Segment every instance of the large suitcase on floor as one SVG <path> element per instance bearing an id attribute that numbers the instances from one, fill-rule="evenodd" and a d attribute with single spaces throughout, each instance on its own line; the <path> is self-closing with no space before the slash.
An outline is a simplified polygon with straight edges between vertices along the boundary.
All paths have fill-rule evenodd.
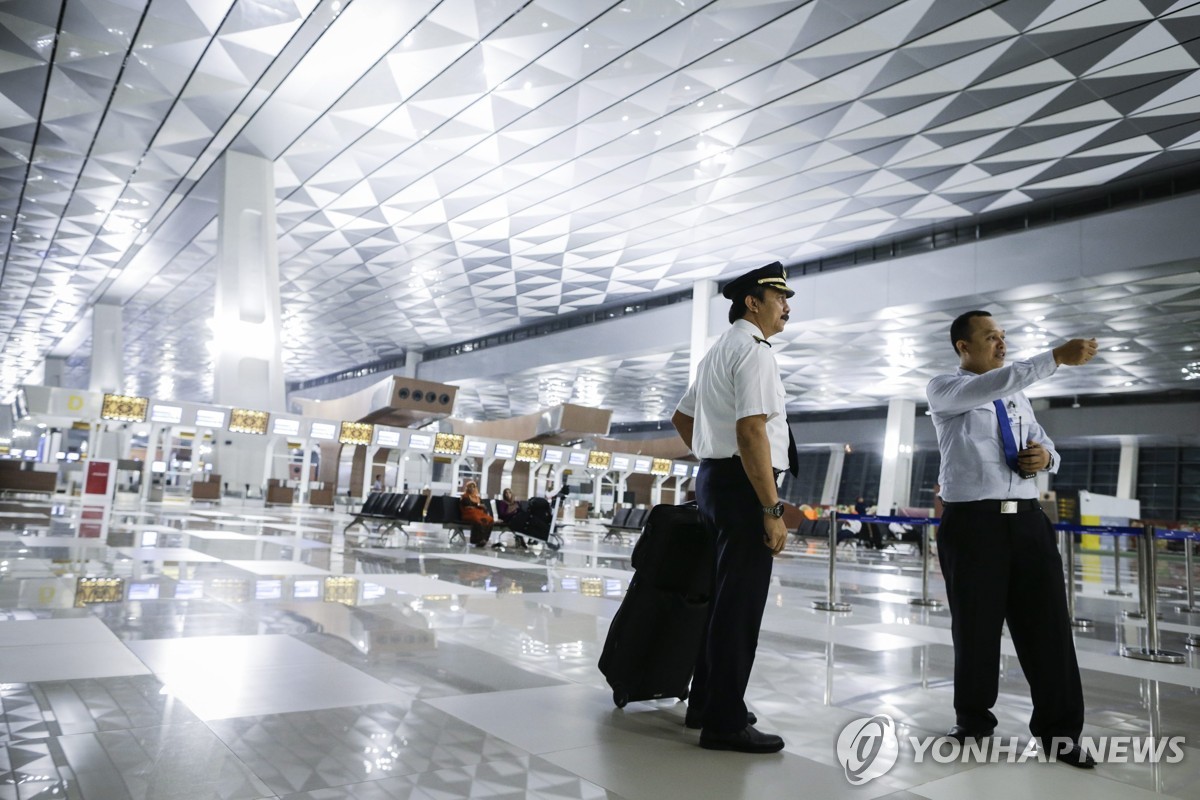
<path id="1" fill-rule="evenodd" d="M 708 618 L 715 571 L 715 539 L 702 523 L 695 504 L 678 506 L 660 505 L 652 509 L 631 558 L 635 574 L 609 629 L 599 665 L 613 691 L 613 702 L 620 708 L 633 701 L 672 697 L 685 700 Z"/>

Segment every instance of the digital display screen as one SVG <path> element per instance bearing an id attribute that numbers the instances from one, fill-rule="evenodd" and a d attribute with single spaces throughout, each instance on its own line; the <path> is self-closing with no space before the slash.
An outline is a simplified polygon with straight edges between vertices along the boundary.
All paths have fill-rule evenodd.
<path id="1" fill-rule="evenodd" d="M 230 421 L 228 429 L 232 432 L 259 435 L 266 435 L 268 428 L 269 414 L 264 411 L 234 408 L 230 414 Z"/>
<path id="2" fill-rule="evenodd" d="M 508 444 L 496 444 L 494 452 L 494 456 L 498 458 L 512 458 L 515 454 L 516 449 L 514 445 Z"/>
<path id="3" fill-rule="evenodd" d="M 627 470 L 629 467 L 630 461 L 628 457 L 622 456 L 613 456 L 611 464 L 612 468 L 616 470 Z"/>
<path id="4" fill-rule="evenodd" d="M 128 600 L 154 600 L 159 598 L 160 586 L 158 583 L 135 582 L 129 584 L 128 595 Z"/>
<path id="5" fill-rule="evenodd" d="M 272 433 L 277 435 L 290 436 L 298 436 L 300 428 L 300 420 L 296 419 L 280 418 L 274 418 L 272 425 Z"/>
<path id="6" fill-rule="evenodd" d="M 434 452 L 438 454 L 449 455 L 459 455 L 463 452 L 464 442 L 464 436 L 459 434 L 447 433 L 437 433 L 434 445 Z"/>
<path id="7" fill-rule="evenodd" d="M 683 462 L 675 462 L 672 469 L 672 475 L 680 477 L 688 477 L 690 470 L 690 465 Z"/>
<path id="8" fill-rule="evenodd" d="M 368 423 L 342 421 L 340 427 L 339 442 L 343 444 L 362 446 L 370 445 L 374 435 L 374 424 Z"/>
<path id="9" fill-rule="evenodd" d="M 179 599 L 199 599 L 203 597 L 203 582 L 199 580 L 181 580 L 176 583 L 174 598 Z"/>
<path id="10" fill-rule="evenodd" d="M 587 467 L 589 458 L 589 452 L 580 450 L 572 450 L 569 455 L 569 464 L 573 466 Z"/>
<path id="11" fill-rule="evenodd" d="M 409 443 L 409 449 L 427 451 L 432 448 L 434 437 L 429 434 L 419 433 L 415 433 L 410 436 Z"/>
<path id="12" fill-rule="evenodd" d="M 226 416 L 224 411 L 209 409 L 200 409 L 196 411 L 195 425 L 199 427 L 214 428 L 225 428 Z"/>
<path id="13" fill-rule="evenodd" d="M 540 462 L 542 455 L 543 447 L 540 443 L 526 442 L 521 442 L 517 444 L 516 461 L 535 463 Z"/>
<path id="14" fill-rule="evenodd" d="M 480 440 L 472 440 L 466 443 L 465 451 L 467 455 L 481 457 L 486 456 L 487 452 L 487 442 Z"/>
<path id="15" fill-rule="evenodd" d="M 612 457 L 610 453 L 602 451 L 592 451 L 588 457 L 588 469 L 609 469 Z"/>
<path id="16" fill-rule="evenodd" d="M 384 447 L 395 448 L 400 446 L 400 435 L 399 431 L 377 429 L 376 438 L 376 443 L 380 446 Z"/>
<path id="17" fill-rule="evenodd" d="M 298 599 L 315 599 L 320 597 L 320 580 L 295 580 L 293 587 L 293 598 Z"/>
<path id="18" fill-rule="evenodd" d="M 335 438 L 337 433 L 337 427 L 331 423 L 313 422 L 310 428 L 310 438 L 322 440 L 331 440 Z"/>
<path id="19" fill-rule="evenodd" d="M 564 451 L 556 449 L 547 448 L 544 453 L 544 459 L 545 463 L 554 464 L 560 464 L 563 460 Z"/>
<path id="20" fill-rule="evenodd" d="M 282 596 L 282 580 L 276 579 L 271 579 L 267 580 L 257 580 L 255 586 L 255 600 L 267 600 L 280 599 Z"/>
<path id="21" fill-rule="evenodd" d="M 171 424 L 179 424 L 182 419 L 182 407 L 167 405 L 156 404 L 151 408 L 150 417 L 152 422 Z"/>
<path id="22" fill-rule="evenodd" d="M 634 464 L 634 471 L 639 472 L 649 472 L 652 464 L 652 459 L 648 458 L 636 458 Z"/>
<path id="23" fill-rule="evenodd" d="M 671 468 L 671 461 L 668 459 L 654 458 L 652 462 L 650 470 L 652 474 L 664 476 L 670 474 Z"/>
<path id="24" fill-rule="evenodd" d="M 153 461 L 151 465 L 151 472 L 161 474 L 167 472 L 167 465 L 165 461 Z"/>
<path id="25" fill-rule="evenodd" d="M 100 417 L 105 420 L 136 422 L 145 422 L 150 398 L 104 393 Z"/>
<path id="26" fill-rule="evenodd" d="M 692 468 L 692 476 L 695 477 L 698 475 L 699 467 L 699 465 L 694 465 Z"/>
<path id="27" fill-rule="evenodd" d="M 368 582 L 364 582 L 362 595 L 364 600 L 377 599 L 384 596 L 386 592 L 385 586 Z"/>

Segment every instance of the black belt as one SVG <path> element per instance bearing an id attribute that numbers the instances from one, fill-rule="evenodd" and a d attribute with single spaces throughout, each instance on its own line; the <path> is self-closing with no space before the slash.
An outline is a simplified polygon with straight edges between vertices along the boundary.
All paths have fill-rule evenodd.
<path id="1" fill-rule="evenodd" d="M 701 459 L 701 464 L 720 465 L 727 465 L 735 462 L 741 465 L 741 461 L 740 456 L 736 455 L 726 458 L 707 458 Z M 772 467 L 775 478 L 788 470 L 783 469 L 779 469 Z"/>
<path id="2" fill-rule="evenodd" d="M 986 500 L 959 502 L 953 502 L 943 501 L 943 506 L 947 508 L 1004 514 L 1013 514 L 1041 509 L 1040 501 L 1033 499 L 1019 499 L 1015 500 Z"/>

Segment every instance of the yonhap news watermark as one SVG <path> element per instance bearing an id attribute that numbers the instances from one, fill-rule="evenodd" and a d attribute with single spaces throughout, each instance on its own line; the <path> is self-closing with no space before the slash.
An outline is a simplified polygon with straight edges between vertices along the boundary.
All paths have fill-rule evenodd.
<path id="1" fill-rule="evenodd" d="M 836 742 L 836 755 L 850 784 L 862 785 L 889 772 L 901 758 L 902 743 L 909 747 L 912 763 L 969 764 L 1002 763 L 1053 762 L 1073 745 L 1070 739 L 1053 739 L 1048 748 L 1042 748 L 1034 738 L 996 736 L 966 740 L 963 744 L 946 736 L 901 736 L 892 717 L 884 713 L 854 720 L 843 728 Z M 1080 749 L 1098 764 L 1157 763 L 1173 764 L 1183 761 L 1186 736 L 1157 737 L 1122 735 L 1082 736 L 1078 741 Z"/>

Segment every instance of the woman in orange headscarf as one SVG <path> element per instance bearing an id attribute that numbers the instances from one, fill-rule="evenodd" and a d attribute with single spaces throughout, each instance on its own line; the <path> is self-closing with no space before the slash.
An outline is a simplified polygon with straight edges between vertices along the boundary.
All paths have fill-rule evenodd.
<path id="1" fill-rule="evenodd" d="M 471 526 L 470 543 L 476 547 L 483 547 L 491 536 L 494 520 L 487 512 L 480 495 L 477 483 L 473 481 L 467 481 L 460 502 L 461 518 Z"/>

